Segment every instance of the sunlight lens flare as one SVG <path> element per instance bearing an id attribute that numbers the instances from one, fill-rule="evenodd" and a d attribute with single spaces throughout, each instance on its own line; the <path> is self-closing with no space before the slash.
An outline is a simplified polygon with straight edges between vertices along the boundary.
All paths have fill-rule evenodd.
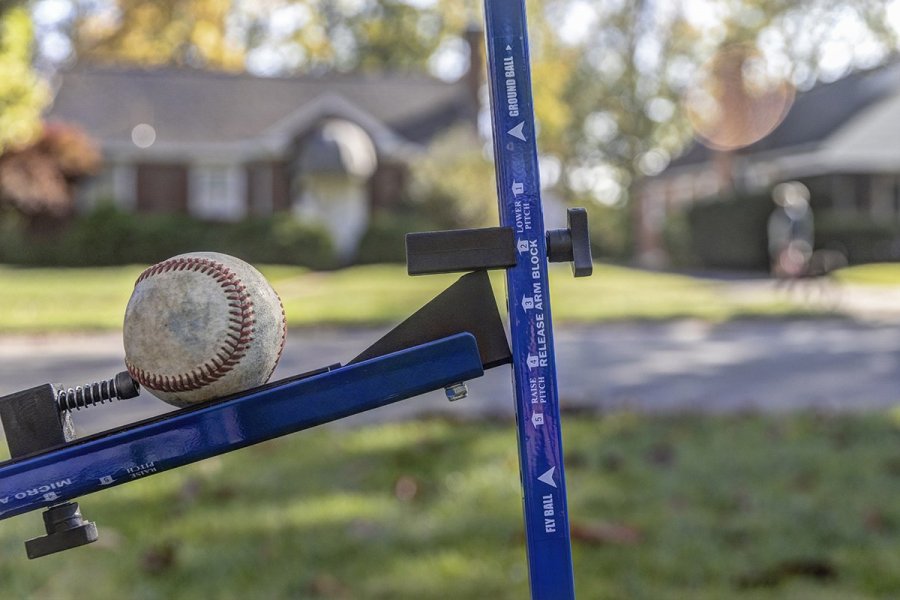
<path id="1" fill-rule="evenodd" d="M 764 56 L 755 48 L 743 45 L 733 45 L 722 49 L 702 67 L 694 85 L 684 98 L 684 109 L 696 136 L 705 145 L 718 150 L 735 150 L 757 142 L 773 131 L 783 120 L 795 99 L 795 88 L 785 77 L 774 75 Z"/>

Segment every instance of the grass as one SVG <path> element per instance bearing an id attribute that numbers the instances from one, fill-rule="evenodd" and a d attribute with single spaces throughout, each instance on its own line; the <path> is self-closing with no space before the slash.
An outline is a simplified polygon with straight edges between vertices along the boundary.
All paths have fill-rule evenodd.
<path id="1" fill-rule="evenodd" d="M 456 424 L 433 420 L 353 429 L 324 428 L 274 441 L 84 498 L 81 509 L 101 527 L 101 541 L 91 546 L 31 562 L 25 559 L 22 540 L 39 533 L 37 512 L 0 522 L 0 587 L 8 598 L 176 599 L 313 598 L 431 599 L 464 598 L 519 599 L 528 597 L 514 430 L 511 423 Z M 892 415 L 816 416 L 643 417 L 622 413 L 601 419 L 567 416 L 564 434 L 578 597 L 594 599 L 852 599 L 896 597 L 900 579 L 900 425 Z"/>
<path id="2" fill-rule="evenodd" d="M 551 271 L 551 288 L 555 322 L 582 323 L 639 319 L 667 319 L 687 317 L 719 321 L 746 316 L 776 316 L 809 314 L 811 310 L 784 302 L 740 300 L 728 295 L 714 283 L 685 276 L 649 272 L 597 264 L 593 278 L 574 279 L 566 266 L 555 266 Z M 352 268 L 333 272 L 311 272 L 288 266 L 263 266 L 263 270 L 283 299 L 290 326 L 334 325 L 343 326 L 384 325 L 399 322 L 455 280 L 455 275 L 408 278 L 402 266 L 378 265 Z M 0 333 L 119 330 L 134 280 L 143 267 L 126 267 L 83 269 L 24 269 L 0 266 Z M 492 273 L 495 290 L 502 299 L 504 292 L 502 273 Z"/>
<path id="3" fill-rule="evenodd" d="M 896 286 L 900 285 L 900 263 L 876 263 L 845 268 L 837 271 L 832 275 L 839 281 L 848 284 L 888 286 Z"/>

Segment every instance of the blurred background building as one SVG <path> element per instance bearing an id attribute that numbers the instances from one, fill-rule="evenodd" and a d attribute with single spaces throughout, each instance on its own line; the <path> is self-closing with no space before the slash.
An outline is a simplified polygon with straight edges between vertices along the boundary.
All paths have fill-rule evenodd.
<path id="1" fill-rule="evenodd" d="M 478 116 L 477 89 L 467 77 L 451 83 L 422 75 L 390 73 L 272 78 L 183 69 L 76 68 L 61 74 L 59 89 L 46 118 L 77 124 L 100 145 L 105 163 L 99 174 L 82 182 L 77 195 L 80 210 L 90 210 L 102 202 L 112 202 L 124 210 L 146 213 L 175 213 L 213 220 L 238 220 L 250 215 L 266 216 L 286 210 L 327 228 L 342 258 L 352 256 L 368 224 L 371 209 L 396 204 L 406 191 L 408 162 L 423 151 L 437 135 L 459 125 L 475 130 Z"/>
<path id="2" fill-rule="evenodd" d="M 403 260 L 402 237 L 409 230 L 473 227 L 496 223 L 496 199 L 483 84 L 482 3 L 475 0 L 363 0 L 338 4 L 329 0 L 159 0 L 29 0 L 0 7 L 0 262 L 47 264 L 149 262 L 201 241 L 255 260 L 300 260 L 298 249 L 320 248 L 310 266 Z M 843 253 L 852 263 L 900 257 L 900 221 L 889 217 L 896 208 L 890 98 L 896 89 L 900 0 L 880 2 L 680 0 L 669 4 L 558 0 L 529 13 L 542 188 L 550 226 L 565 206 L 589 206 L 595 255 L 606 260 L 675 268 L 767 269 L 765 222 L 772 209 L 772 186 L 797 179 L 809 189 L 816 222 L 815 247 Z M 49 119 L 84 133 L 79 154 L 69 142 L 64 162 L 57 141 L 41 139 Z M 91 139 L 102 160 L 74 165 L 70 157 L 90 154 Z M 114 245 L 110 232 L 124 232 L 141 243 Z M 102 247 L 80 242 L 101 229 L 106 236 Z M 55 254 L 34 233 L 56 233 Z M 249 240 L 239 247 L 222 240 Z"/>
<path id="3" fill-rule="evenodd" d="M 769 191 L 780 182 L 799 181 L 809 190 L 812 209 L 825 232 L 820 235 L 820 245 L 831 245 L 856 262 L 900 259 L 900 245 L 893 241 L 866 244 L 864 239 L 900 221 L 900 63 L 893 61 L 878 68 L 856 72 L 834 82 L 820 84 L 798 95 L 775 128 L 759 140 L 738 148 L 718 148 L 713 144 L 695 143 L 660 174 L 644 181 L 636 213 L 640 256 L 650 263 L 670 260 L 666 243 L 666 222 L 683 218 L 698 205 L 741 201 L 719 227 L 707 228 L 707 239 L 721 238 L 719 246 L 735 245 L 736 227 L 755 235 L 757 244 L 739 244 L 732 251 L 698 245 L 706 261 L 731 266 L 762 266 L 761 244 L 765 241 L 765 218 L 772 208 Z M 857 235 L 828 235 L 842 226 L 847 230 L 855 228 Z M 711 207 L 727 215 L 727 207 Z"/>

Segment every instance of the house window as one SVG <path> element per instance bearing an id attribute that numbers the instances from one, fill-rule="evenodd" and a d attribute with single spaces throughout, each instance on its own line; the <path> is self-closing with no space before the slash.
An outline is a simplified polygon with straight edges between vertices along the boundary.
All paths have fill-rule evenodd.
<path id="1" fill-rule="evenodd" d="M 215 220 L 238 220 L 246 215 L 246 206 L 244 199 L 245 186 L 243 181 L 242 170 L 236 167 L 216 165 L 202 165 L 193 167 L 191 171 L 190 192 L 190 213 L 195 216 L 206 219 Z"/>
<path id="2" fill-rule="evenodd" d="M 873 175 L 871 180 L 870 189 L 870 211 L 873 218 L 878 219 L 893 219 L 895 215 L 895 210 L 894 177 L 883 175 Z"/>
<path id="3" fill-rule="evenodd" d="M 170 213 L 184 213 L 187 207 L 187 168 L 181 164 L 141 164 L 137 166 L 136 181 L 136 209 L 141 212 Z"/>

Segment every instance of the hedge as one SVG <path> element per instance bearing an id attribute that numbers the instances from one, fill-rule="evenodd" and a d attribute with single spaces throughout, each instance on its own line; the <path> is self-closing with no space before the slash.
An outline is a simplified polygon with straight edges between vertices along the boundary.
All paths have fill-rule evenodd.
<path id="1" fill-rule="evenodd" d="M 315 269 L 333 268 L 336 264 L 330 237 L 324 229 L 302 223 L 289 216 L 276 216 L 269 218 L 253 218 L 234 223 L 212 222 L 174 215 L 139 215 L 121 212 L 111 207 L 102 207 L 88 214 L 76 218 L 55 234 L 29 232 L 20 219 L 5 213 L 0 224 L 0 263 L 36 266 L 99 266 L 153 263 L 181 253 L 196 251 L 215 251 L 233 255 L 253 263 L 276 263 L 300 265 Z"/>
<path id="2" fill-rule="evenodd" d="M 832 212 L 823 212 L 816 215 L 815 224 L 815 246 L 821 248 L 840 251 L 846 256 L 850 264 L 856 264 L 872 262 L 888 262 L 900 260 L 900 224 L 895 222 L 877 221 L 867 216 L 850 216 Z"/>
<path id="3" fill-rule="evenodd" d="M 767 242 L 767 221 L 774 208 L 770 194 L 757 195 L 726 199 L 712 199 L 695 204 L 688 210 L 686 233 L 691 254 L 701 266 L 714 268 L 748 270 L 767 270 L 769 265 Z"/>
<path id="4" fill-rule="evenodd" d="M 672 217 L 667 225 L 666 239 L 669 252 L 678 265 L 728 269 L 748 269 L 759 270 L 768 268 L 767 229 L 768 218 L 775 208 L 769 192 L 755 195 L 724 199 L 716 198 L 701 201 L 689 208 L 684 217 Z M 844 254 L 850 264 L 893 261 L 900 260 L 900 223 L 882 220 L 878 221 L 867 215 L 849 215 L 827 210 L 818 211 L 814 210 L 814 249 L 819 250 L 835 250 Z"/>

